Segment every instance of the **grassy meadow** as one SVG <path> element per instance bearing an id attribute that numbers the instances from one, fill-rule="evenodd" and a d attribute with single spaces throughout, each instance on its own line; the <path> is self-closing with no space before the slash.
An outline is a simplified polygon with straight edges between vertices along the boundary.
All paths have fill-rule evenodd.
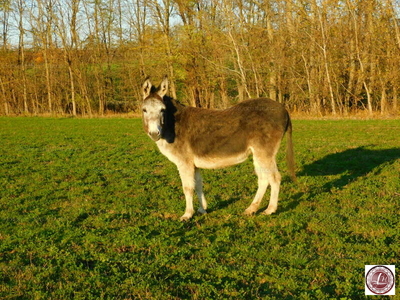
<path id="1" fill-rule="evenodd" d="M 179 177 L 175 166 L 159 153 L 155 144 L 142 132 L 141 119 L 0 118 L 0 299 L 364 299 L 364 266 L 368 264 L 396 264 L 397 298 L 400 294 L 400 226 L 399 222 L 400 200 L 400 120 L 294 120 L 294 137 L 298 182 L 294 183 L 289 179 L 284 158 L 285 141 L 282 145 L 278 161 L 283 178 L 278 212 L 271 216 L 258 215 L 247 217 L 242 214 L 255 195 L 257 182 L 251 159 L 240 165 L 224 169 L 203 171 L 204 189 L 209 205 L 209 213 L 186 222 L 178 221 L 185 205 Z M 262 208 L 267 206 L 268 189 Z"/>

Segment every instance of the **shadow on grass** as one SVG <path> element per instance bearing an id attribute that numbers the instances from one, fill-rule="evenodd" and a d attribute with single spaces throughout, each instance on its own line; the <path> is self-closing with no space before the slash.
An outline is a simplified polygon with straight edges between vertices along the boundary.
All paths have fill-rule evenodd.
<path id="1" fill-rule="evenodd" d="M 322 158 L 304 166 L 302 170 L 296 174 L 298 177 L 305 176 L 322 176 L 341 175 L 333 180 L 327 182 L 321 186 L 309 186 L 309 190 L 295 194 L 285 208 L 280 209 L 279 212 L 293 211 L 305 197 L 311 199 L 322 192 L 328 192 L 334 189 L 342 189 L 350 183 L 362 177 L 375 170 L 376 174 L 381 171 L 377 168 L 386 163 L 390 164 L 400 158 L 400 148 L 394 148 L 378 150 L 373 150 L 366 148 L 374 145 L 369 145 L 346 150 L 341 152 L 329 154 Z"/>
<path id="2" fill-rule="evenodd" d="M 376 150 L 367 149 L 365 145 L 357 148 L 349 149 L 341 152 L 329 154 L 321 159 L 304 166 L 302 171 L 296 175 L 301 176 L 314 176 L 341 175 L 339 178 L 327 183 L 322 188 L 327 191 L 333 188 L 341 189 L 349 183 L 362 177 L 381 165 L 387 163 L 393 163 L 395 160 L 400 158 L 400 148 L 395 148 Z"/>
<path id="3" fill-rule="evenodd" d="M 218 211 L 227 207 L 234 203 L 239 201 L 242 198 L 238 197 L 230 197 L 230 198 L 226 200 L 222 200 L 221 196 L 216 194 L 213 200 L 212 207 L 208 208 L 207 211 L 208 213 L 212 213 Z M 207 195 L 206 196 L 207 198 Z"/>

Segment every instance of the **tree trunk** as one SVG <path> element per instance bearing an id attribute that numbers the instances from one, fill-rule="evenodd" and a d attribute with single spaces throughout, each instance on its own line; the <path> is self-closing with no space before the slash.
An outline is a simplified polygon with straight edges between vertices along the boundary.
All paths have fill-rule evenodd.
<path id="1" fill-rule="evenodd" d="M 10 114 L 9 105 L 7 100 L 6 89 L 5 89 L 2 77 L 0 75 L 0 83 L 2 95 L 4 111 L 6 116 L 8 116 Z"/>
<path id="2" fill-rule="evenodd" d="M 70 83 L 71 95 L 72 111 L 72 115 L 75 116 L 77 115 L 77 110 L 76 106 L 75 93 L 76 95 L 75 88 L 74 77 L 72 67 L 72 63 L 70 59 L 68 59 L 68 67 Z"/>
<path id="3" fill-rule="evenodd" d="M 322 51 L 324 64 L 325 73 L 329 91 L 329 95 L 331 107 L 331 111 L 333 115 L 336 115 L 336 103 L 332 85 L 331 74 L 330 74 L 328 57 L 327 48 L 328 46 L 326 34 L 326 27 L 324 23 L 324 20 L 321 9 L 315 4 L 315 8 L 318 12 L 318 17 L 320 28 L 322 39 L 322 44 L 320 47 Z"/>
<path id="4" fill-rule="evenodd" d="M 348 7 L 353 19 L 354 35 L 355 40 L 354 42 L 357 59 L 359 63 L 360 67 L 361 74 L 359 75 L 360 77 L 360 82 L 362 82 L 362 86 L 363 86 L 366 93 L 367 99 L 367 107 L 369 114 L 372 114 L 372 99 L 369 86 L 366 79 L 366 72 L 360 48 L 359 34 L 358 21 L 355 14 L 355 9 L 351 4 L 349 0 L 347 0 Z"/>
<path id="5" fill-rule="evenodd" d="M 228 31 L 228 35 L 232 44 L 233 48 L 236 58 L 236 65 L 238 69 L 237 73 L 238 73 L 240 80 L 240 82 L 238 86 L 239 96 L 240 101 L 241 101 L 245 100 L 245 94 L 247 98 L 251 98 L 251 95 L 248 89 L 246 73 L 243 64 L 239 47 L 234 37 L 233 36 L 231 31 Z"/>
<path id="6" fill-rule="evenodd" d="M 23 16 L 24 10 L 22 5 L 22 0 L 18 0 L 19 21 L 18 25 L 19 33 L 19 44 L 18 48 L 19 56 L 18 58 L 20 66 L 20 70 L 22 78 L 23 91 L 23 95 L 24 111 L 26 114 L 29 113 L 28 103 L 27 96 L 27 87 L 26 68 L 24 44 L 24 36 L 25 32 L 23 26 Z M 34 108 L 34 104 L 32 102 L 32 109 L 35 110 Z"/>
<path id="7" fill-rule="evenodd" d="M 394 84 L 393 91 L 393 105 L 392 110 L 393 108 L 393 112 L 397 113 L 398 107 L 398 90 L 396 86 Z"/>

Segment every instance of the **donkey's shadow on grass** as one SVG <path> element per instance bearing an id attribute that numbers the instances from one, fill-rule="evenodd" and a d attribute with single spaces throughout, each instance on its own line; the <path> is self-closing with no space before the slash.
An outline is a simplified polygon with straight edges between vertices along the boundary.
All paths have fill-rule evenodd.
<path id="1" fill-rule="evenodd" d="M 341 175 L 340 177 L 323 185 L 323 190 L 327 191 L 333 188 L 341 189 L 348 184 L 359 178 L 364 176 L 382 165 L 388 163 L 393 163 L 395 160 L 400 158 L 400 148 L 394 148 L 378 150 L 373 150 L 366 148 L 370 146 L 363 146 L 355 148 L 349 149 L 336 153 L 331 153 L 320 159 L 304 166 L 301 172 L 298 173 L 298 176 L 318 176 Z M 379 169 L 375 171 L 379 173 Z"/>
<path id="2" fill-rule="evenodd" d="M 321 186 L 312 186 L 306 193 L 311 197 L 322 192 L 328 192 L 333 189 L 342 189 L 350 183 L 355 181 L 373 171 L 377 174 L 380 172 L 380 167 L 386 164 L 391 164 L 400 158 L 400 148 L 393 148 L 377 150 L 369 149 L 375 145 L 367 145 L 359 147 L 345 150 L 341 152 L 331 153 L 322 158 L 311 163 L 304 165 L 300 172 L 296 172 L 298 177 L 307 176 L 324 176 L 341 175 L 339 177 L 327 182 Z M 292 210 L 300 203 L 300 199 L 304 196 L 305 192 L 300 192 L 295 195 L 287 206 L 283 211 Z"/>

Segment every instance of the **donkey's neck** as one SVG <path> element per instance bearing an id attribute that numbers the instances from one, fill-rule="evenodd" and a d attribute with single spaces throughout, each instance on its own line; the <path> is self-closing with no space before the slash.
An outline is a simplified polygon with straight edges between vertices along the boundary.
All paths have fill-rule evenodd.
<path id="1" fill-rule="evenodd" d="M 184 110 L 185 106 L 180 103 L 172 98 L 168 97 L 169 96 L 164 96 L 163 101 L 166 106 L 166 109 L 164 119 L 163 137 L 161 138 L 165 139 L 168 143 L 173 143 L 175 140 L 176 134 L 175 130 L 176 116 L 178 114 L 183 110 Z"/>

